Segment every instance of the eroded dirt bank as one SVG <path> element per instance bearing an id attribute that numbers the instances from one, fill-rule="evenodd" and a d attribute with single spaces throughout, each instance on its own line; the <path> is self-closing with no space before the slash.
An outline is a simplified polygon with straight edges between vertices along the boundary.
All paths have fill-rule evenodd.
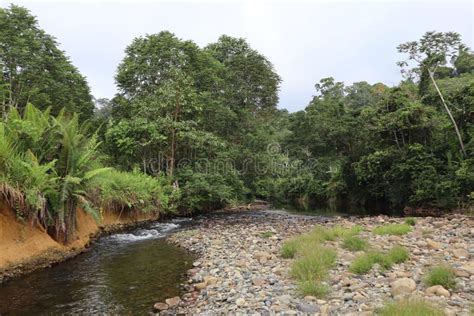
<path id="1" fill-rule="evenodd" d="M 157 213 L 142 214 L 120 214 L 113 212 L 104 212 L 102 220 L 98 223 L 89 215 L 82 210 L 78 210 L 77 215 L 77 228 L 75 240 L 66 245 L 57 242 L 46 233 L 42 228 L 35 226 L 30 223 L 22 223 L 18 221 L 14 212 L 3 204 L 0 204 L 0 283 L 12 277 L 31 272 L 35 270 L 47 267 L 75 256 L 80 253 L 86 250 L 93 239 L 103 232 L 108 232 L 139 224 L 146 221 L 159 219 Z"/>

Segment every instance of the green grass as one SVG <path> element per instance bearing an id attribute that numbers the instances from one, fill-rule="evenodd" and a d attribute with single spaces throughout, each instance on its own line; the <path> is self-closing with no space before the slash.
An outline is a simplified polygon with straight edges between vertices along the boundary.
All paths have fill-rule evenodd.
<path id="1" fill-rule="evenodd" d="M 430 269 L 427 273 L 424 279 L 425 284 L 428 286 L 440 285 L 447 289 L 454 289 L 456 285 L 456 279 L 455 274 L 453 270 L 450 266 L 446 266 L 436 266 Z"/>
<path id="2" fill-rule="evenodd" d="M 387 304 L 379 311 L 378 315 L 383 316 L 440 316 L 445 315 L 442 311 L 426 302 L 421 300 L 398 300 Z"/>
<path id="3" fill-rule="evenodd" d="M 346 236 L 343 241 L 343 245 L 342 243 L 343 248 L 353 251 L 359 251 L 366 250 L 368 246 L 368 242 L 364 240 L 357 236 Z"/>
<path id="4" fill-rule="evenodd" d="M 355 258 L 349 267 L 349 271 L 356 274 L 364 274 L 370 271 L 374 264 L 379 264 L 383 270 L 390 269 L 394 263 L 400 263 L 405 261 L 409 258 L 409 254 L 407 250 L 403 247 L 399 246 L 395 246 L 387 253 L 383 253 L 379 251 L 370 251 L 363 254 Z"/>
<path id="5" fill-rule="evenodd" d="M 274 236 L 274 233 L 270 231 L 265 231 L 267 232 L 263 232 L 259 235 L 263 238 L 268 238 Z"/>
<path id="6" fill-rule="evenodd" d="M 405 261 L 409 258 L 409 253 L 407 249 L 401 246 L 397 245 L 396 244 L 388 253 L 388 255 L 390 259 L 393 263 L 401 263 Z"/>
<path id="7" fill-rule="evenodd" d="M 333 249 L 325 247 L 308 248 L 306 253 L 300 257 L 296 258 L 291 267 L 291 273 L 294 278 L 301 282 L 306 281 L 316 280 L 320 280 L 326 278 L 328 274 L 329 269 L 335 265 L 336 261 L 336 253 Z"/>
<path id="8" fill-rule="evenodd" d="M 415 218 L 411 217 L 406 217 L 404 222 L 406 222 L 404 223 L 411 226 L 415 226 L 416 225 L 416 221 Z"/>
<path id="9" fill-rule="evenodd" d="M 312 280 L 308 280 L 306 281 L 302 281 L 298 283 L 298 289 L 303 296 L 309 295 L 321 298 L 322 297 L 326 296 L 328 294 L 329 290 L 328 286 L 320 283 L 320 282 Z"/>
<path id="10" fill-rule="evenodd" d="M 295 256 L 297 249 L 297 242 L 294 240 L 289 240 L 285 242 L 284 243 L 280 251 L 281 256 L 284 258 L 292 258 Z"/>
<path id="11" fill-rule="evenodd" d="M 411 226 L 407 224 L 388 224 L 380 226 L 379 226 L 374 229 L 373 232 L 378 235 L 403 235 L 409 233 L 411 230 Z"/>

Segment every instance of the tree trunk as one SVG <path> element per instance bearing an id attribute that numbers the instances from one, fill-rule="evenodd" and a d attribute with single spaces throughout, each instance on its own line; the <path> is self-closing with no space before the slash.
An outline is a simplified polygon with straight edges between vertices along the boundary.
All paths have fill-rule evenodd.
<path id="1" fill-rule="evenodd" d="M 460 144 L 461 150 L 464 156 L 467 156 L 461 134 L 458 127 L 456 122 L 450 110 L 447 105 L 441 92 L 434 78 L 432 70 L 428 70 L 430 78 L 431 79 L 438 94 L 439 95 L 444 107 L 448 114 L 452 122 Z"/>

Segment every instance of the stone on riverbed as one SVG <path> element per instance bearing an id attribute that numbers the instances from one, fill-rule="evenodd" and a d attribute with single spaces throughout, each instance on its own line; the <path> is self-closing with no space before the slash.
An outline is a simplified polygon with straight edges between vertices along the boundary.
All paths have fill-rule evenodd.
<path id="1" fill-rule="evenodd" d="M 154 309 L 158 311 L 168 310 L 167 309 L 169 308 L 168 304 L 160 302 L 159 302 L 155 304 L 154 305 Z"/>

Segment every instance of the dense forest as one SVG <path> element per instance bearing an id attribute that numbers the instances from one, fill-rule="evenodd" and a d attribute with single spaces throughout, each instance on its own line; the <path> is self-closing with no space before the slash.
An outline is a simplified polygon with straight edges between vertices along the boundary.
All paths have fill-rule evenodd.
<path id="1" fill-rule="evenodd" d="M 12 5 L 0 11 L 0 97 L 2 116 L 0 127 L 0 190 L 3 200 L 16 211 L 20 220 L 30 219 L 47 229 L 57 240 L 68 241 L 74 232 L 76 208 L 80 207 L 99 219 L 103 210 L 188 213 L 211 210 L 260 198 L 274 202 L 316 208 L 330 208 L 348 211 L 366 209 L 389 213 L 409 208 L 446 210 L 471 208 L 474 201 L 474 55 L 457 33 L 427 32 L 420 40 L 399 44 L 401 80 L 397 86 L 361 81 L 347 86 L 333 78 L 324 78 L 315 84 L 315 94 L 303 111 L 292 113 L 278 108 L 278 95 L 281 79 L 268 59 L 249 45 L 245 39 L 223 35 L 214 43 L 201 48 L 190 40 L 183 40 L 167 31 L 135 38 L 127 48 L 115 76 L 118 92 L 113 99 L 94 99 L 85 78 L 58 47 L 56 40 L 39 28 L 36 18 L 25 8 Z"/>

